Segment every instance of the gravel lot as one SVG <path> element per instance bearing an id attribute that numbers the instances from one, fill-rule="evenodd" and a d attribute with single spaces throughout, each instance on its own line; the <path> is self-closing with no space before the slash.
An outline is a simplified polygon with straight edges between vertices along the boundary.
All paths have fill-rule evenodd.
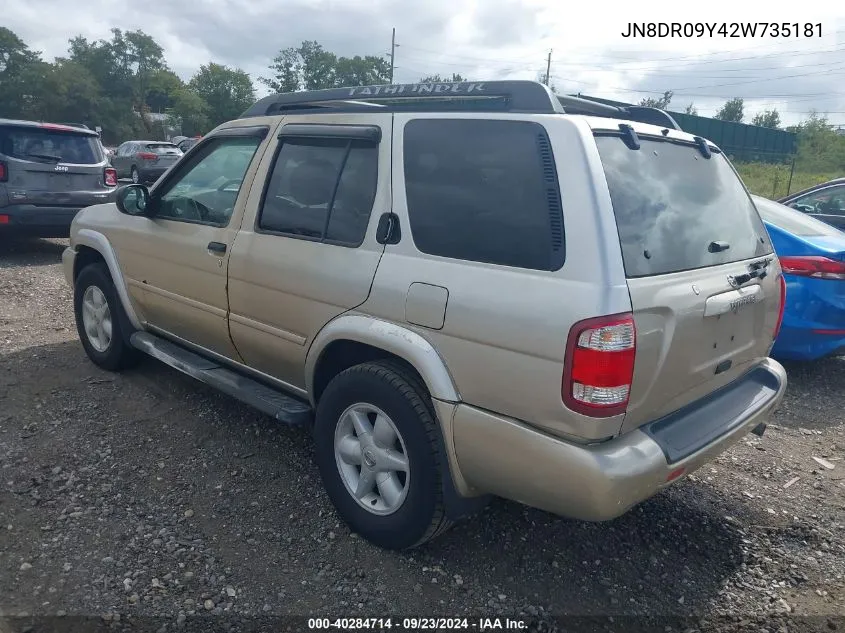
<path id="1" fill-rule="evenodd" d="M 845 357 L 810 365 L 789 365 L 788 397 L 763 438 L 751 436 L 717 461 L 616 521 L 604 524 L 580 524 L 501 500 L 412 555 L 387 553 L 367 545 L 339 522 L 322 490 L 307 433 L 286 427 L 151 360 L 123 376 L 103 373 L 87 360 L 75 333 L 70 296 L 59 261 L 65 241 L 35 240 L 0 245 L 0 631 L 91 630 L 97 627 L 132 630 L 306 630 L 306 623 L 282 616 L 388 617 L 468 616 L 522 618 L 534 630 L 654 630 L 845 631 Z"/>

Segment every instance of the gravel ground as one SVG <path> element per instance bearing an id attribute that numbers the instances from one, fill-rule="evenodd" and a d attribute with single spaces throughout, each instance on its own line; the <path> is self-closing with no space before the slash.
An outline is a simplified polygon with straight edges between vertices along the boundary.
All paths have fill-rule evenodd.
<path id="1" fill-rule="evenodd" d="M 323 492 L 306 432 L 286 427 L 152 360 L 121 376 L 103 373 L 87 360 L 74 330 L 71 302 L 59 261 L 64 241 L 34 240 L 0 246 L 0 632 L 32 630 L 307 630 L 307 622 L 285 616 L 392 617 L 395 629 L 403 616 L 508 617 L 526 622 L 529 630 L 654 630 L 845 631 L 845 358 L 787 367 L 791 379 L 787 397 L 762 439 L 753 436 L 689 478 L 611 523 L 590 524 L 571 521 L 501 500 L 422 549 L 409 554 L 386 553 L 368 545 L 340 523 Z"/>

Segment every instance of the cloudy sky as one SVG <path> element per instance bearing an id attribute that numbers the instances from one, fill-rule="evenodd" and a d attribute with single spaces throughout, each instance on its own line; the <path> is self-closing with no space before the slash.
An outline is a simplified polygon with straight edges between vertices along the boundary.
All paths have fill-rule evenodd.
<path id="1" fill-rule="evenodd" d="M 396 82 L 415 81 L 427 74 L 456 72 L 473 79 L 536 78 L 545 71 L 548 52 L 552 51 L 551 78 L 558 90 L 632 102 L 670 90 L 675 93 L 670 109 L 680 109 L 693 102 L 701 115 L 712 115 L 727 98 L 738 96 L 746 100 L 746 120 L 759 110 L 777 108 L 786 124 L 800 121 L 812 109 L 828 114 L 830 122 L 845 125 L 845 15 L 834 0 L 806 0 L 800 3 L 746 2 L 715 0 L 694 3 L 661 1 L 645 4 L 611 0 L 573 4 L 555 0 L 428 0 L 424 2 L 389 0 L 215 0 L 117 2 L 111 0 L 4 0 L 0 21 L 48 59 L 66 53 L 68 39 L 79 33 L 91 39 L 109 38 L 109 28 L 142 29 L 162 44 L 170 67 L 187 80 L 201 64 L 212 61 L 242 68 L 258 79 L 278 49 L 315 39 L 337 55 L 385 55 L 390 49 L 391 29 L 396 27 Z M 723 23 L 776 22 L 800 23 L 803 37 L 746 37 L 624 38 L 630 22 Z M 803 36 L 805 23 L 821 24 L 821 38 L 816 25 L 812 38 Z"/>

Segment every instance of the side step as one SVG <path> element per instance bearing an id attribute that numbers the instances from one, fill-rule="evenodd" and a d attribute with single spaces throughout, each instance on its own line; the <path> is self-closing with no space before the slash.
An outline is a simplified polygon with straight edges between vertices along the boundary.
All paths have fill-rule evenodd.
<path id="1" fill-rule="evenodd" d="M 312 410 L 309 403 L 292 396 L 287 395 L 264 384 L 158 336 L 145 332 L 134 332 L 130 338 L 132 346 L 178 370 L 258 409 L 281 422 L 292 425 L 300 425 L 309 423 L 312 417 Z"/>

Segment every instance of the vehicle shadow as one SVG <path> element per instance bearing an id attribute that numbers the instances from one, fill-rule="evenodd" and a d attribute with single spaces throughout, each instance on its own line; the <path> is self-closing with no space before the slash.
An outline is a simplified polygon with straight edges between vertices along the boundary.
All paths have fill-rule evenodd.
<path id="1" fill-rule="evenodd" d="M 67 246 L 67 239 L 46 239 L 31 237 L 22 237 L 0 236 L 0 268 L 53 265 L 61 262 L 61 254 Z"/>
<path id="2" fill-rule="evenodd" d="M 247 594 L 284 597 L 288 613 L 347 607 L 351 599 L 380 611 L 388 606 L 405 613 L 515 613 L 540 607 L 559 615 L 688 615 L 703 612 L 745 561 L 742 528 L 762 521 L 753 508 L 701 481 L 682 481 L 614 521 L 596 524 L 568 520 L 503 500 L 494 500 L 487 508 L 420 549 L 409 553 L 384 552 L 355 537 L 339 520 L 323 492 L 308 430 L 285 426 L 151 359 L 122 374 L 104 373 L 88 362 L 77 340 L 0 354 L 0 445 L 28 459 L 8 462 L 6 481 L 34 481 L 39 464 L 61 465 L 64 469 L 85 472 L 86 490 L 110 490 L 113 498 L 91 496 L 86 505 L 109 508 L 108 514 L 94 519 L 99 540 L 79 552 L 89 578 L 109 571 L 97 562 L 108 556 L 120 558 L 131 545 L 133 556 L 161 562 L 151 573 L 165 574 L 179 560 L 134 534 L 141 516 L 144 533 L 190 529 L 181 537 L 209 549 L 205 565 L 212 570 L 226 568 L 227 581 L 248 588 Z M 32 508 L 27 500 L 19 507 L 7 506 L 11 522 L 31 522 L 35 533 L 59 511 L 44 502 Z M 101 601 L 125 599 L 119 582 Z M 38 554 L 39 542 L 19 543 L 22 557 L 28 548 Z M 0 590 L 15 594 L 21 590 L 0 580 Z M 365 577 L 369 593 L 352 596 Z"/>
<path id="3" fill-rule="evenodd" d="M 845 382 L 845 356 L 833 356 L 810 362 L 782 361 L 788 377 L 788 385 L 786 395 L 776 414 L 776 423 L 789 428 L 803 428 L 817 430 L 829 427 L 834 421 L 823 415 L 819 415 L 819 411 L 841 411 L 842 398 L 841 394 L 842 386 Z"/>

